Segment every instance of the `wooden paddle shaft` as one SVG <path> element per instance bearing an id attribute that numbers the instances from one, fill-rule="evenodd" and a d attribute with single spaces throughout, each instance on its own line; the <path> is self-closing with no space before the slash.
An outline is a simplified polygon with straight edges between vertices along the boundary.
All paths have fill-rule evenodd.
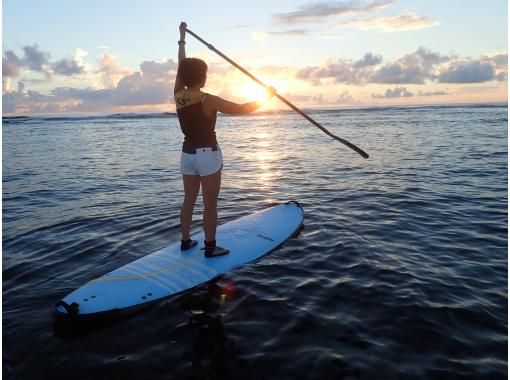
<path id="1" fill-rule="evenodd" d="M 370 156 L 360 148 L 346 140 L 339 137 L 333 134 L 328 130 L 322 126 L 316 121 L 285 98 L 275 92 L 275 96 L 292 109 L 309 121 L 318 128 L 322 131 L 329 136 L 345 145 L 355 151 L 364 158 L 368 158 Z M 186 32 L 190 34 L 209 48 L 238 69 L 257 83 L 266 88 L 270 87 L 264 83 L 257 78 L 238 64 L 218 50 L 212 45 L 207 42 L 190 30 L 186 28 Z"/>

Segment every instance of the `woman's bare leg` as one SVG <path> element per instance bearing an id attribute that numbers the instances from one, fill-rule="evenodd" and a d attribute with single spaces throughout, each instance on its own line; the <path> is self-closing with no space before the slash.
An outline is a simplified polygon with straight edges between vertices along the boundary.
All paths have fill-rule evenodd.
<path id="1" fill-rule="evenodd" d="M 182 240 L 187 241 L 190 237 L 190 229 L 191 225 L 194 206 L 200 189 L 200 177 L 197 175 L 183 175 L 184 193 L 184 200 L 182 204 L 180 216 L 181 229 L 182 235 Z"/>
<path id="2" fill-rule="evenodd" d="M 217 224 L 217 203 L 221 182 L 221 169 L 217 172 L 207 176 L 200 177 L 200 181 L 202 186 L 202 191 L 204 206 L 203 223 L 204 227 L 205 239 L 207 242 L 211 242 L 215 240 Z"/>

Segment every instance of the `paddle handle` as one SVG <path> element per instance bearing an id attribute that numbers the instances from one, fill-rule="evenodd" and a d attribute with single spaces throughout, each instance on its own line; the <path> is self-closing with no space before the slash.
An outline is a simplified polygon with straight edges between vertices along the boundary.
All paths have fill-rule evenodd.
<path id="1" fill-rule="evenodd" d="M 368 154 L 360 148 L 346 140 L 339 137 L 333 134 L 328 130 L 322 126 L 316 121 L 285 98 L 277 93 L 275 93 L 275 96 L 292 109 L 299 114 L 309 121 L 318 128 L 322 131 L 329 136 L 345 145 L 353 150 L 366 159 L 370 157 Z M 185 31 L 194 37 L 220 56 L 253 80 L 266 88 L 270 87 L 264 83 L 241 66 L 235 62 L 218 50 L 211 44 L 210 44 L 189 29 L 187 27 Z"/>

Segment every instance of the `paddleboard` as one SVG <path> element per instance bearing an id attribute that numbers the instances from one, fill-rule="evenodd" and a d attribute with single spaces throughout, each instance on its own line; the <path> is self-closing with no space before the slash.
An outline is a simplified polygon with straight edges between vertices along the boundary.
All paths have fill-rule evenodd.
<path id="1" fill-rule="evenodd" d="M 198 245 L 186 251 L 180 251 L 180 241 L 134 261 L 87 283 L 56 303 L 52 315 L 56 318 L 92 319 L 125 314 L 182 293 L 212 280 L 226 273 L 262 257 L 279 246 L 298 231 L 302 225 L 304 216 L 302 207 L 297 202 L 289 201 L 254 213 L 218 226 L 216 238 L 219 245 L 230 249 L 230 253 L 221 257 L 206 258 L 202 249 L 204 237 L 203 233 L 191 237 L 199 241 Z"/>

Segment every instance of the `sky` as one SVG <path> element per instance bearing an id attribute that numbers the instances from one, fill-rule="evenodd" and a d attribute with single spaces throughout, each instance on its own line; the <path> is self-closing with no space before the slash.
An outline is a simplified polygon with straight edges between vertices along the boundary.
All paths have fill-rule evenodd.
<path id="1" fill-rule="evenodd" d="M 174 112 L 173 88 L 176 72 L 180 21 L 185 21 L 190 29 L 299 107 L 310 108 L 329 108 L 401 105 L 508 102 L 508 6 L 506 0 L 439 0 L 265 1 L 242 1 L 104 0 L 71 1 L 53 0 L 3 0 L 2 7 L 2 115 L 74 114 L 102 114 L 128 112 Z M 187 56 L 203 58 L 209 67 L 205 91 L 238 102 L 251 101 L 264 95 L 259 86 L 188 34 L 186 48 Z M 285 105 L 273 98 L 262 109 L 285 109 Z"/>

